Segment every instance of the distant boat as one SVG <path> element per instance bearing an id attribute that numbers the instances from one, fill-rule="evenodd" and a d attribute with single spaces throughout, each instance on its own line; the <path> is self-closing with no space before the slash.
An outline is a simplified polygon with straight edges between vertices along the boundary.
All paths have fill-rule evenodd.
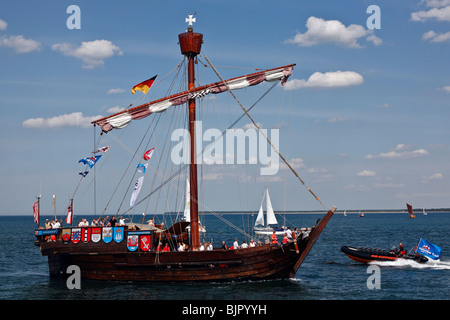
<path id="1" fill-rule="evenodd" d="M 406 203 L 408 211 L 409 215 L 410 213 L 410 218 L 415 218 L 415 214 L 414 214 L 412 206 L 410 204 Z"/>
<path id="2" fill-rule="evenodd" d="M 366 215 L 364 213 L 360 213 L 359 212 L 358 217 L 363 217 Z"/>
<path id="3" fill-rule="evenodd" d="M 281 228 L 274 228 L 269 225 L 278 225 L 278 222 L 274 213 L 269 194 L 268 188 L 266 188 L 266 191 L 262 199 L 258 215 L 255 222 L 254 229 L 255 234 L 262 235 L 272 235 L 274 230 L 277 235 L 283 235 L 285 232 L 285 230 Z M 266 201 L 266 224 L 264 218 L 264 213 L 263 208 L 264 198 Z"/>
<path id="4" fill-rule="evenodd" d="M 343 214 L 345 216 L 347 216 L 346 211 L 346 209 Z"/>
<path id="5" fill-rule="evenodd" d="M 423 207 L 423 215 L 427 215 L 427 213 Z"/>

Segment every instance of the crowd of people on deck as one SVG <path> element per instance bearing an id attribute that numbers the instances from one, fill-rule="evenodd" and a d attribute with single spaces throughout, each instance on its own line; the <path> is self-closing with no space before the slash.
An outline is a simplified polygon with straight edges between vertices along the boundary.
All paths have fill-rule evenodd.
<path id="1" fill-rule="evenodd" d="M 91 224 L 84 218 L 81 219 L 77 225 L 79 227 L 106 227 L 125 226 L 126 224 L 126 220 L 130 220 L 121 216 L 118 221 L 114 215 L 110 220 L 109 216 L 103 217 L 105 218 L 92 219 Z M 47 218 L 44 227 L 46 229 L 55 229 L 62 228 L 63 223 L 63 219 L 57 219 L 50 221 Z"/>
<path id="2" fill-rule="evenodd" d="M 293 242 L 295 238 L 296 239 L 303 238 L 309 234 L 309 230 L 305 229 L 300 231 L 296 227 L 293 232 L 290 228 L 286 228 L 282 241 L 279 243 L 277 234 L 276 234 L 275 230 L 272 235 L 267 237 L 264 242 L 264 244 L 281 245 L 286 245 Z M 263 245 L 262 241 L 255 242 L 252 238 L 248 244 L 245 240 L 240 244 L 236 237 L 231 247 L 227 246 L 225 241 L 222 241 L 221 250 L 230 250 L 251 248 Z M 182 242 L 178 242 L 178 246 L 172 246 L 172 250 L 168 243 L 163 244 L 160 242 L 155 251 L 162 252 L 177 251 L 181 252 L 191 250 L 187 244 Z M 207 242 L 204 244 L 200 243 L 198 251 L 213 250 L 213 246 L 211 242 Z"/>
<path id="3" fill-rule="evenodd" d="M 109 227 L 122 226 L 127 225 L 125 221 L 130 219 L 121 217 L 117 220 L 115 216 L 111 217 L 107 216 L 103 218 L 92 219 L 91 224 L 84 218 L 78 223 L 77 227 Z M 299 231 L 297 227 L 293 231 L 289 228 L 284 228 L 284 234 L 281 243 L 281 245 L 286 245 L 292 242 L 296 239 L 304 237 L 308 235 L 309 231 L 305 230 Z M 164 244 L 160 241 L 156 248 L 156 252 L 185 251 L 190 251 L 189 245 L 183 242 L 178 242 L 178 246 L 175 244 L 170 244 L 166 242 Z M 262 241 L 255 242 L 252 238 L 249 243 L 244 240 L 240 245 L 236 237 L 231 248 L 227 246 L 225 241 L 222 241 L 222 245 L 220 248 L 223 250 L 228 250 L 252 248 L 258 246 L 263 245 Z M 45 229 L 55 229 L 62 228 L 63 221 L 62 219 L 58 221 L 57 219 L 50 221 L 47 218 L 45 224 Z M 264 241 L 264 244 L 280 245 L 278 238 L 276 231 L 273 231 L 272 235 L 267 237 Z M 198 251 L 208 251 L 213 250 L 213 246 L 211 242 L 200 243 Z M 154 220 L 152 219 L 146 222 L 150 225 L 154 225 Z"/>

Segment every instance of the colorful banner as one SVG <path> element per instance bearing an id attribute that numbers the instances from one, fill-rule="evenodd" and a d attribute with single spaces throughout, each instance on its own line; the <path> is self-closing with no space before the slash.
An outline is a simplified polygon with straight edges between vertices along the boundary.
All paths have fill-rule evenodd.
<path id="1" fill-rule="evenodd" d="M 64 244 L 68 244 L 70 242 L 71 236 L 71 229 L 62 229 L 62 240 Z"/>
<path id="2" fill-rule="evenodd" d="M 143 251 L 149 251 L 151 247 L 151 236 L 149 235 L 141 235 L 140 238 L 140 249 Z"/>
<path id="3" fill-rule="evenodd" d="M 102 238 L 105 243 L 110 243 L 112 241 L 113 237 L 113 232 L 112 227 L 104 227 L 102 230 Z"/>
<path id="4" fill-rule="evenodd" d="M 136 251 L 138 248 L 139 241 L 139 236 L 137 235 L 128 235 L 127 243 L 127 247 L 129 251 Z"/>
<path id="5" fill-rule="evenodd" d="M 78 243 L 81 239 L 81 228 L 73 228 L 71 232 L 71 242 L 74 243 Z"/>
<path id="6" fill-rule="evenodd" d="M 88 243 L 90 241 L 91 237 L 91 228 L 87 227 L 88 228 L 82 228 L 82 233 L 81 231 L 82 237 L 83 238 L 81 238 L 84 243 Z"/>
<path id="7" fill-rule="evenodd" d="M 102 239 L 102 228 L 98 227 L 99 228 L 92 228 L 91 233 L 91 238 L 92 242 L 97 243 Z"/>
<path id="8" fill-rule="evenodd" d="M 120 243 L 124 238 L 124 227 L 114 227 L 113 229 L 113 233 L 114 241 L 118 243 Z"/>

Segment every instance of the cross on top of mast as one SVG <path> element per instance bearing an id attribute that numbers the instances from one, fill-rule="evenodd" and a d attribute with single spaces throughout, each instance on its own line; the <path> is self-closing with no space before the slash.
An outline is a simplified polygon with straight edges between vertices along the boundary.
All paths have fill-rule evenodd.
<path id="1" fill-rule="evenodd" d="M 188 18 L 185 18 L 185 22 L 188 23 L 188 26 L 191 27 L 194 25 L 192 24 L 196 22 L 196 17 L 195 19 L 191 13 L 190 15 L 189 13 Z"/>

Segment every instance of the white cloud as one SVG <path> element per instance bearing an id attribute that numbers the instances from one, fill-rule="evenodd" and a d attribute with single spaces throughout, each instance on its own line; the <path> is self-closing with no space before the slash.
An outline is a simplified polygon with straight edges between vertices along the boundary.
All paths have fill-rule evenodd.
<path id="1" fill-rule="evenodd" d="M 31 39 L 27 39 L 22 36 L 23 35 L 15 36 L 13 35 L 8 38 L 6 37 L 0 38 L 0 46 L 2 45 L 13 48 L 17 53 L 28 53 L 34 51 L 39 51 L 41 48 L 41 43 L 37 41 Z"/>
<path id="2" fill-rule="evenodd" d="M 366 170 L 364 170 L 360 172 L 356 175 L 363 177 L 369 177 L 376 176 L 376 172 L 374 171 Z"/>
<path id="3" fill-rule="evenodd" d="M 115 55 L 122 55 L 123 53 L 118 46 L 115 46 L 111 41 L 107 40 L 93 40 L 95 41 L 83 42 L 78 48 L 74 48 L 71 44 L 67 43 L 61 43 L 52 45 L 52 50 L 58 51 L 67 56 L 72 56 L 83 61 L 83 68 L 92 69 L 104 65 L 104 60 L 111 57 Z"/>
<path id="4" fill-rule="evenodd" d="M 410 146 L 403 144 L 399 144 L 393 149 L 396 150 L 403 150 L 408 148 Z"/>
<path id="5" fill-rule="evenodd" d="M 7 28 L 7 24 L 4 20 L 0 19 L 0 31 L 2 30 L 6 30 Z"/>
<path id="6" fill-rule="evenodd" d="M 375 106 L 375 108 L 380 109 L 385 109 L 390 108 L 390 104 L 389 103 L 385 103 L 380 105 Z"/>
<path id="7" fill-rule="evenodd" d="M 326 20 L 312 16 L 308 18 L 306 24 L 307 30 L 304 34 L 299 32 L 291 39 L 286 40 L 286 43 L 298 44 L 300 46 L 310 46 L 328 43 L 333 43 L 351 48 L 359 48 L 362 46 L 356 41 L 360 38 L 368 36 L 367 41 L 372 41 L 376 45 L 380 45 L 383 41 L 374 35 L 372 30 L 368 30 L 360 25 L 352 24 L 347 27 L 341 22 L 337 20 Z"/>
<path id="8" fill-rule="evenodd" d="M 421 3 L 425 3 L 427 7 L 441 7 L 445 6 L 450 5 L 450 0 L 422 0 Z"/>
<path id="9" fill-rule="evenodd" d="M 345 122 L 346 120 L 345 118 L 341 117 L 334 117 L 336 118 L 332 118 L 328 120 L 328 123 L 336 123 Z"/>
<path id="10" fill-rule="evenodd" d="M 439 180 L 443 178 L 443 174 L 441 173 L 435 173 L 430 176 L 423 176 L 422 179 L 422 183 L 429 183 L 434 180 Z"/>
<path id="11" fill-rule="evenodd" d="M 292 168 L 297 169 L 306 168 L 306 166 L 302 158 L 293 158 L 288 161 Z M 282 161 L 279 165 L 279 169 L 281 170 L 285 170 L 289 169 L 287 165 L 283 162 Z"/>
<path id="12" fill-rule="evenodd" d="M 450 5 L 440 8 L 435 7 L 427 11 L 420 11 L 411 13 L 411 19 L 412 21 L 416 21 L 423 22 L 429 19 L 435 19 L 439 21 L 450 21 Z"/>
<path id="13" fill-rule="evenodd" d="M 444 42 L 450 40 L 450 32 L 438 34 L 431 30 L 431 31 L 426 32 L 422 37 L 423 40 L 429 40 L 430 42 L 437 43 Z"/>
<path id="14" fill-rule="evenodd" d="M 125 92 L 125 90 L 120 88 L 114 88 L 109 90 L 108 89 L 107 94 L 114 94 L 121 93 Z"/>
<path id="15" fill-rule="evenodd" d="M 450 93 L 450 86 L 445 86 L 441 88 L 440 89 L 448 93 Z"/>
<path id="16" fill-rule="evenodd" d="M 408 151 L 408 146 L 404 144 L 398 144 L 393 150 L 385 153 L 375 154 L 370 154 L 364 157 L 367 159 L 407 159 L 419 157 L 428 155 L 429 153 L 427 150 L 423 149 L 419 149 L 411 151 Z"/>
<path id="17" fill-rule="evenodd" d="M 318 72 L 313 73 L 307 80 L 303 80 L 293 79 L 287 82 L 284 86 L 285 90 L 294 90 L 304 88 L 339 88 L 351 86 L 358 85 L 362 84 L 364 80 L 363 76 L 356 72 L 350 71 L 342 71 L 338 70 L 340 71 L 322 73 Z"/>
<path id="18" fill-rule="evenodd" d="M 65 126 L 69 126 L 80 127 L 84 128 L 91 127 L 91 121 L 101 118 L 103 116 L 93 116 L 89 117 L 83 116 L 82 112 L 73 112 L 75 113 L 61 115 L 50 118 L 33 118 L 26 120 L 21 125 L 26 128 L 40 128 L 44 129 L 49 128 L 55 128 Z"/>
<path id="19" fill-rule="evenodd" d="M 378 188 L 403 188 L 405 185 L 401 183 L 374 183 L 373 187 Z"/>
<path id="20" fill-rule="evenodd" d="M 120 112 L 124 110 L 125 110 L 125 108 L 118 106 L 114 106 L 116 107 L 112 107 L 108 109 L 107 110 L 108 113 L 113 114 Z"/>

